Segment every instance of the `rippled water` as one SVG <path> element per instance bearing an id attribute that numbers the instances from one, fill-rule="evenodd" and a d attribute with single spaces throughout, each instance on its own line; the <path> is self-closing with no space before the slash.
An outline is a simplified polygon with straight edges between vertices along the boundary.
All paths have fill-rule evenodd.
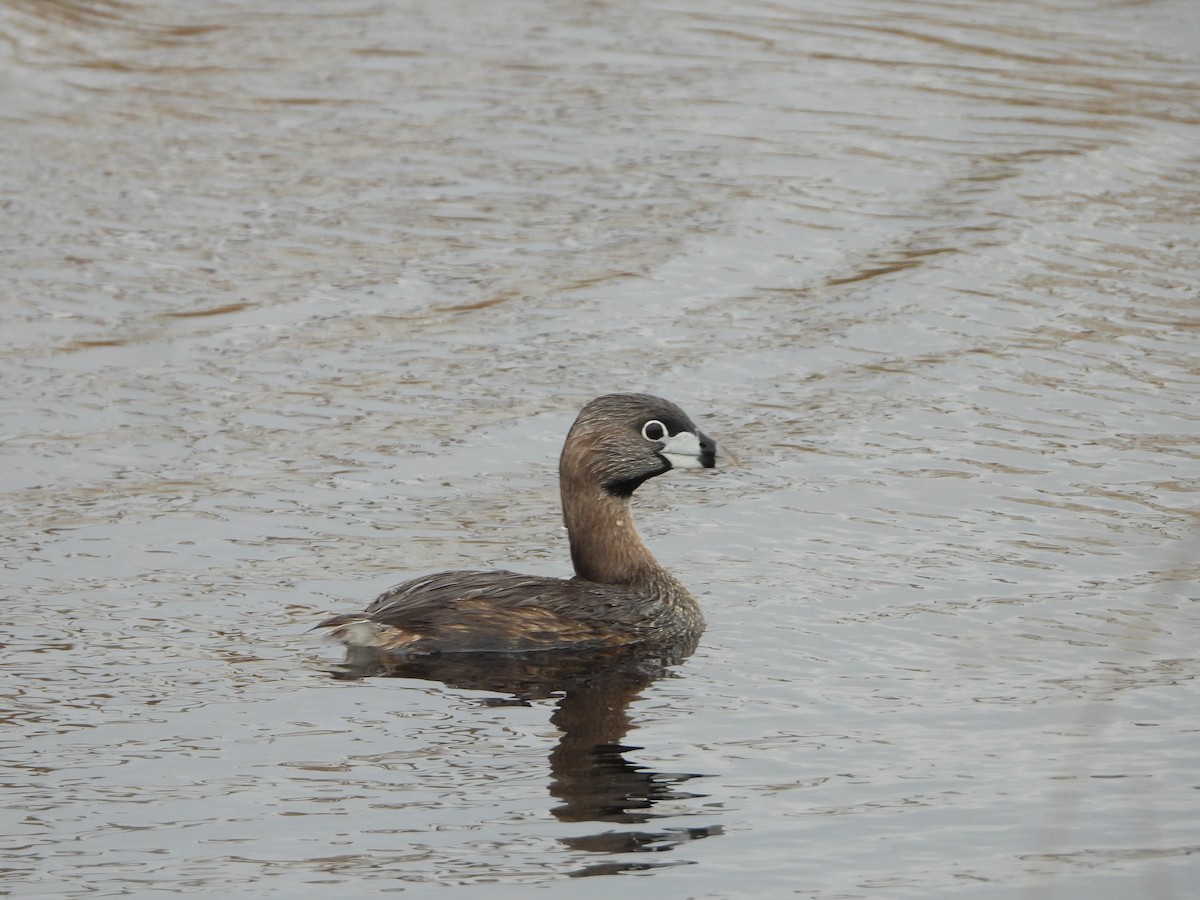
<path id="1" fill-rule="evenodd" d="M 219 2 L 7 0 L 0 4 L 0 236 L 4 614 L 0 892 L 70 896 L 175 892 L 297 897 L 470 886 L 510 896 L 537 886 L 589 896 L 1026 897 L 1188 897 L 1200 876 L 1197 330 L 1200 318 L 1200 9 L 1190 0 L 1132 2 L 566 3 Z M 339 678 L 336 652 L 303 632 L 323 614 L 353 610 L 402 576 L 454 566 L 567 572 L 553 472 L 560 439 L 581 403 L 604 390 L 649 390 L 675 399 L 743 461 L 737 469 L 659 480 L 640 491 L 641 527 L 659 556 L 702 596 L 710 628 L 686 663 L 513 697 L 474 676 Z"/>

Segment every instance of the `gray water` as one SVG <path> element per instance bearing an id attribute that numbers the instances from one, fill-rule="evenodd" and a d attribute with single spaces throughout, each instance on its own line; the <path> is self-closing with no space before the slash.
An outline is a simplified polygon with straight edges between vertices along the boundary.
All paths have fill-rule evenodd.
<path id="1" fill-rule="evenodd" d="M 19 896 L 445 894 L 689 897 L 1190 898 L 1200 877 L 1199 531 L 1200 7 L 1190 0 L 720 2 L 169 2 L 165 0 L 4 0 L 0 5 L 0 382 L 3 388 L 3 726 L 0 891 Z M 451 566 L 569 573 L 555 486 L 555 454 L 580 405 L 613 389 L 667 395 L 741 458 L 737 468 L 658 479 L 639 491 L 640 526 L 658 557 L 700 596 L 710 626 L 686 662 L 594 694 L 528 696 L 413 677 L 337 678 L 337 649 L 304 632 L 325 614 L 355 610 L 398 579 Z"/>

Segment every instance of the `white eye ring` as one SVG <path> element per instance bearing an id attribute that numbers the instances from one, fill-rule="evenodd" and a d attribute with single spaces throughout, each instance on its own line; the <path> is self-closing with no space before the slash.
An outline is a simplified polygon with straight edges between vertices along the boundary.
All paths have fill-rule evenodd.
<path id="1" fill-rule="evenodd" d="M 669 433 L 665 425 L 660 420 L 649 420 L 643 426 L 641 433 L 646 440 L 653 442 L 658 442 L 667 438 Z"/>

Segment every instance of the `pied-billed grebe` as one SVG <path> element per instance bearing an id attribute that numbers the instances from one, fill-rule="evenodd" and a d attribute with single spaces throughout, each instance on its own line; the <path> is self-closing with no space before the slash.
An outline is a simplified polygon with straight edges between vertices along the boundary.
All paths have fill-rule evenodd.
<path id="1" fill-rule="evenodd" d="M 522 575 L 506 571 L 451 571 L 415 579 L 387 590 L 362 613 L 333 616 L 317 625 L 352 648 L 370 648 L 409 655 L 452 652 L 526 652 L 573 648 L 601 650 L 642 644 L 665 645 L 696 637 L 705 625 L 700 608 L 688 590 L 655 560 L 636 531 L 631 514 L 630 496 L 644 481 L 675 468 L 712 468 L 718 449 L 676 404 L 647 394 L 609 394 L 587 403 L 568 433 L 559 465 L 562 506 L 576 576 L 570 580 Z"/>

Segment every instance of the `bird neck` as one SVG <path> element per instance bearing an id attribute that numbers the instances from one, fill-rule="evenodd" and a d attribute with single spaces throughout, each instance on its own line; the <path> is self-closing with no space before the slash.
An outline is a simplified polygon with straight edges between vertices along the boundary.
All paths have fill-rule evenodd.
<path id="1" fill-rule="evenodd" d="M 631 505 L 628 499 L 614 496 L 595 486 L 587 487 L 564 482 L 562 486 L 564 521 L 568 531 L 572 559 L 577 577 L 597 583 L 626 585 L 653 589 L 663 580 L 675 582 L 648 550 L 634 524 Z"/>

